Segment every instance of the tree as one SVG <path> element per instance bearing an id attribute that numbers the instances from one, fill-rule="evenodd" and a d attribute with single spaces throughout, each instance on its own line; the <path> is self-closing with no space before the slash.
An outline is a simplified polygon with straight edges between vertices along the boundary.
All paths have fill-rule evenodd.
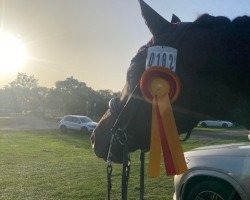
<path id="1" fill-rule="evenodd" d="M 57 81 L 55 84 L 55 88 L 49 92 L 48 99 L 48 103 L 50 107 L 56 106 L 57 103 L 57 108 L 60 113 L 71 114 L 88 114 L 87 106 L 86 106 L 90 101 L 90 97 L 89 97 L 93 90 L 91 88 L 87 87 L 85 83 L 79 81 L 71 76 L 71 77 L 67 78 L 63 81 Z"/>
<path id="2" fill-rule="evenodd" d="M 35 113 L 44 114 L 46 111 L 51 113 L 60 115 L 69 114 L 79 114 L 93 116 L 99 116 L 103 114 L 107 109 L 109 100 L 114 97 L 120 94 L 118 93 L 114 93 L 110 90 L 100 90 L 96 91 L 86 85 L 87 84 L 76 79 L 72 76 L 65 79 L 61 81 L 57 81 L 54 88 L 40 87 L 38 83 L 38 79 L 24 73 L 18 73 L 14 81 L 10 83 L 2 89 L 0 91 L 0 103 L 4 105 L 3 109 L 11 110 L 11 112 L 25 112 L 29 111 Z"/>
<path id="3" fill-rule="evenodd" d="M 30 90 L 38 87 L 38 79 L 35 79 L 34 76 L 27 75 L 26 73 L 19 73 L 18 71 L 18 74 L 15 80 L 10 83 L 9 82 L 9 87 L 13 88 L 16 87 L 28 89 Z"/>
<path id="4" fill-rule="evenodd" d="M 4 89 L 6 93 L 6 96 L 8 96 L 13 112 L 23 112 L 32 111 L 36 110 L 39 106 L 39 105 L 43 104 L 42 101 L 44 100 L 39 93 L 39 91 L 43 90 L 38 86 L 38 79 L 35 79 L 34 76 L 31 76 L 24 73 L 18 73 L 16 79 L 7 85 Z"/>

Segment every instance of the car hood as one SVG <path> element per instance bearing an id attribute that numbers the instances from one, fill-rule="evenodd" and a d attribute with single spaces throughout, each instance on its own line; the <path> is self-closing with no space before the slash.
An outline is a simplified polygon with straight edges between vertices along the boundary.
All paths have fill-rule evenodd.
<path id="1" fill-rule="evenodd" d="M 186 180 L 190 177 L 202 175 L 202 176 L 206 175 L 220 178 L 230 180 L 234 183 L 236 182 L 240 183 L 241 187 L 250 195 L 248 191 L 250 180 L 250 142 L 244 143 L 239 143 L 219 145 L 214 145 L 197 148 L 187 152 L 185 152 L 185 157 L 187 165 L 189 170 L 184 174 L 185 180 Z"/>
<path id="2" fill-rule="evenodd" d="M 250 166 L 249 168 L 250 162 L 250 143 L 237 143 L 235 144 L 215 145 L 198 148 L 191 151 L 185 153 L 185 156 L 188 168 L 192 171 L 194 169 L 199 169 L 203 170 L 206 169 L 210 171 L 219 171 L 225 173 L 229 173 L 238 179 L 245 179 L 250 180 Z"/>
<path id="3" fill-rule="evenodd" d="M 250 157 L 250 143 L 235 143 L 233 144 L 214 145 L 197 148 L 185 153 L 185 156 L 188 157 L 213 156 L 235 156 L 246 157 Z"/>

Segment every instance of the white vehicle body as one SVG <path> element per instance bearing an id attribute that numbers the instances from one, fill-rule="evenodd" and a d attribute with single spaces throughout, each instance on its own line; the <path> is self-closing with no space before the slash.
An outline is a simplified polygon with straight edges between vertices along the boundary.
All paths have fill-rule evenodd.
<path id="1" fill-rule="evenodd" d="M 65 115 L 61 121 L 60 121 L 59 125 L 59 129 L 64 132 L 68 130 L 72 130 L 86 132 L 92 132 L 95 128 L 97 125 L 97 123 L 92 120 L 88 117 L 87 116 L 75 115 Z"/>
<path id="2" fill-rule="evenodd" d="M 191 151 L 185 153 L 186 161 L 189 169 L 186 173 L 179 175 L 175 176 L 174 181 L 175 185 L 175 189 L 174 200 L 182 200 L 209 199 L 211 198 L 207 198 L 201 197 L 202 192 L 204 193 L 209 191 L 209 189 L 204 189 L 204 192 L 199 186 L 204 185 L 210 181 L 210 187 L 213 183 L 215 189 L 209 192 L 213 192 L 214 197 L 211 199 L 228 200 L 225 198 L 219 197 L 220 193 L 220 189 L 216 191 L 216 187 L 221 188 L 225 187 L 230 188 L 229 191 L 234 190 L 237 194 L 237 199 L 235 196 L 232 200 L 246 200 L 250 199 L 250 143 L 238 143 L 236 144 L 218 145 L 214 145 L 205 147 L 197 148 Z M 189 197 L 192 192 L 197 192 L 197 196 Z"/>
<path id="3" fill-rule="evenodd" d="M 207 127 L 224 127 L 222 128 L 234 127 L 234 123 L 230 122 L 231 121 L 221 120 L 202 120 L 204 121 L 200 121 L 198 124 L 198 126 Z"/>

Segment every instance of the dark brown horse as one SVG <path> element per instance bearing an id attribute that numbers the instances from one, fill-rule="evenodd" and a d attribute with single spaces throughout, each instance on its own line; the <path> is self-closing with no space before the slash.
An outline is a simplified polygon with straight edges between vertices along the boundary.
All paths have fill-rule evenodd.
<path id="1" fill-rule="evenodd" d="M 171 23 L 167 21 L 154 11 L 144 2 L 140 0 L 142 14 L 149 28 L 153 35 L 153 38 L 145 46 L 141 47 L 137 54 L 132 60 L 127 73 L 127 81 L 120 98 L 112 101 L 110 108 L 101 119 L 91 138 L 95 154 L 100 157 L 106 160 L 111 136 L 110 131 L 119 113 L 123 107 L 129 96 L 139 82 L 145 67 L 148 48 L 152 46 L 168 46 L 177 49 L 176 73 L 181 81 L 182 88 L 180 96 L 173 105 L 173 109 L 179 134 L 180 133 L 191 131 L 196 125 L 199 120 L 208 119 L 228 119 L 239 123 L 249 129 L 250 127 L 250 18 L 246 16 L 236 18 L 232 21 L 225 17 L 215 17 L 205 14 L 200 17 L 194 22 L 186 23 L 180 22 L 179 18 L 174 16 Z M 126 127 L 126 132 L 128 140 L 128 147 L 131 152 L 138 149 L 149 150 L 151 115 L 151 105 L 145 101 L 139 90 L 130 98 L 135 100 L 136 104 L 131 103 L 127 110 L 120 121 L 121 127 L 129 121 Z M 113 155 L 112 159 L 116 162 L 122 162 L 122 156 L 121 145 L 115 141 L 112 150 Z"/>

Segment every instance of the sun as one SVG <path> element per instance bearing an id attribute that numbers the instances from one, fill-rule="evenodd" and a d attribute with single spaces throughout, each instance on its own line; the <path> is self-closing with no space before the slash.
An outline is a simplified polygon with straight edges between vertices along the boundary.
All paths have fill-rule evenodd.
<path id="1" fill-rule="evenodd" d="M 0 75 L 5 75 L 13 73 L 16 73 L 25 62 L 27 59 L 27 54 L 24 43 L 18 38 L 11 34 L 7 32 L 0 30 Z"/>

